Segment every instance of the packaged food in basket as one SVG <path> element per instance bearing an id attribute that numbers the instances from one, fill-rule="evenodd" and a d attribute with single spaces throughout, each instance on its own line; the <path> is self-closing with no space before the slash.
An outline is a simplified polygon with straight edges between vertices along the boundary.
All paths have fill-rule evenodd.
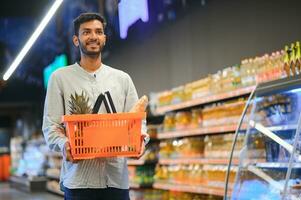
<path id="1" fill-rule="evenodd" d="M 138 101 L 133 107 L 130 111 L 131 112 L 144 112 L 147 106 L 148 102 L 148 97 L 145 95 L 141 97 Z"/>

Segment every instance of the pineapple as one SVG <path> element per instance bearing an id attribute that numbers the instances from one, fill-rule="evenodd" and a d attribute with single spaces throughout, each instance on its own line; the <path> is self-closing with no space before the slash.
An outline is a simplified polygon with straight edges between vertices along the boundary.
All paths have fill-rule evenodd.
<path id="1" fill-rule="evenodd" d="M 89 105 L 89 98 L 82 90 L 82 93 L 80 95 L 75 92 L 75 95 L 71 94 L 69 102 L 70 114 L 88 114 L 92 112 L 92 110 L 90 106 Z"/>

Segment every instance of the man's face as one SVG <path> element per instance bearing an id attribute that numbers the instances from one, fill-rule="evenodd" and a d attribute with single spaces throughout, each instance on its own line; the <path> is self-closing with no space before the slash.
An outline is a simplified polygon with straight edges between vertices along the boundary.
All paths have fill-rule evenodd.
<path id="1" fill-rule="evenodd" d="M 104 31 L 103 25 L 100 21 L 96 20 L 92 20 L 84 23 L 80 25 L 78 37 L 78 45 L 82 54 L 90 56 L 99 56 L 104 46 L 104 45 L 106 38 Z"/>

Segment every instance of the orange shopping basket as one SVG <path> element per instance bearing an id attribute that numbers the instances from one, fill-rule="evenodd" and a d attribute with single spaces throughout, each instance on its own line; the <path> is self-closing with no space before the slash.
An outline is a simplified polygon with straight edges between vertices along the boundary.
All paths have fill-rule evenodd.
<path id="1" fill-rule="evenodd" d="M 145 111 L 140 113 L 135 113 L 91 114 L 67 115 L 63 116 L 62 119 L 66 126 L 66 132 L 70 143 L 72 155 L 74 159 L 90 159 L 100 157 L 113 157 L 117 156 L 130 157 L 139 155 L 141 147 L 141 129 L 142 121 L 146 116 Z"/>

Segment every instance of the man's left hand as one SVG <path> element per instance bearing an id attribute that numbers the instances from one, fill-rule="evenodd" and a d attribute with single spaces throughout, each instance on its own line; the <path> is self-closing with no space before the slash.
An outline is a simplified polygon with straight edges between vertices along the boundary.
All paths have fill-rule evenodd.
<path id="1" fill-rule="evenodd" d="M 142 133 L 141 136 L 141 147 L 140 152 L 138 156 L 135 158 L 140 159 L 142 157 L 145 152 L 145 140 L 144 140 L 147 136 L 147 134 Z"/>

